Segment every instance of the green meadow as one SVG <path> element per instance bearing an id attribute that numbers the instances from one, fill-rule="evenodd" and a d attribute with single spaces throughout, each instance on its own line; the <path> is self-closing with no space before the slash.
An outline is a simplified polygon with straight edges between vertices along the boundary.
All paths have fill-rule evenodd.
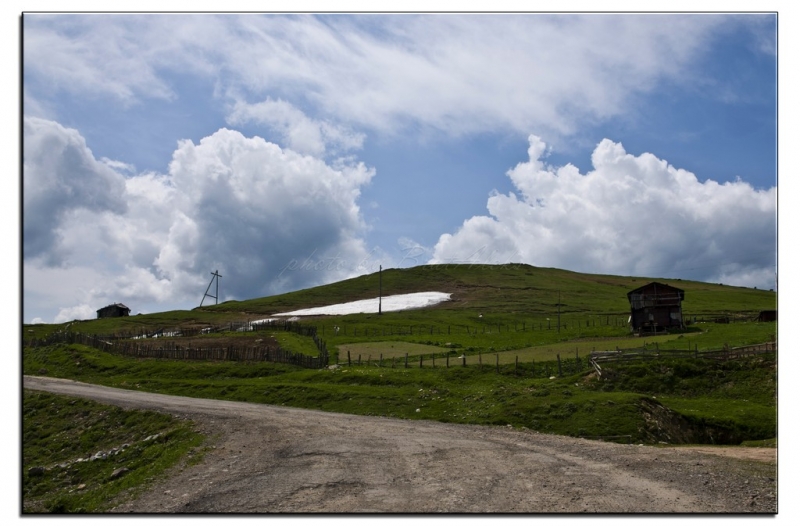
<path id="1" fill-rule="evenodd" d="M 125 357 L 78 344 L 25 345 L 26 341 L 63 330 L 95 334 L 131 334 L 178 328 L 220 327 L 232 322 L 255 321 L 283 312 L 377 297 L 379 275 L 374 274 L 292 293 L 193 309 L 54 325 L 23 325 L 22 373 L 67 378 L 126 389 L 307 408 L 346 413 L 473 424 L 510 426 L 579 437 L 641 443 L 776 444 L 777 356 L 773 354 L 725 362 L 702 359 L 665 359 L 605 366 L 614 370 L 614 380 L 599 379 L 587 362 L 590 352 L 630 348 L 712 350 L 775 341 L 778 323 L 754 321 L 759 311 L 777 308 L 776 292 L 689 281 L 585 274 L 520 265 L 447 265 L 385 270 L 381 275 L 383 295 L 429 291 L 450 292 L 451 300 L 428 308 L 395 312 L 302 318 L 301 324 L 314 326 L 330 351 L 330 367 L 317 370 L 264 362 L 184 361 Z M 629 331 L 627 292 L 654 280 L 684 289 L 683 315 L 693 323 L 675 333 L 637 337 Z M 217 332 L 197 337 L 202 340 L 251 341 L 255 338 L 274 337 L 284 349 L 314 355 L 318 352 L 311 338 L 268 328 L 258 332 Z M 26 478 L 24 500 L 32 510 L 90 509 L 106 497 L 90 497 L 96 504 L 73 502 Z M 26 439 L 23 444 L 23 470 L 45 462 L 48 452 Z M 23 426 L 41 428 L 30 408 L 43 395 L 24 394 Z M 101 438 L 76 429 L 64 440 L 92 442 Z M 65 412 L 47 427 L 67 426 L 71 413 Z M 723 316 L 733 323 L 713 323 Z M 175 452 L 195 448 L 181 444 Z M 46 399 L 49 404 L 76 404 Z M 98 426 L 118 426 L 108 421 Z"/>

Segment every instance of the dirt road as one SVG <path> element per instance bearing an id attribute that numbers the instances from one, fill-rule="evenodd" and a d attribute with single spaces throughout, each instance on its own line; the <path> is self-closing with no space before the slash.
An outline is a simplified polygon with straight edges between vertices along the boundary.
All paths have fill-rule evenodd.
<path id="1" fill-rule="evenodd" d="M 359 416 L 237 402 L 196 399 L 109 388 L 50 378 L 24 377 L 24 387 L 92 399 L 129 408 L 155 409 L 195 421 L 213 446 L 199 465 L 178 468 L 138 499 L 115 508 L 114 512 L 175 513 L 345 512 L 350 513 L 405 512 L 646 513 L 777 513 L 777 472 L 773 454 L 767 462 L 710 454 L 685 448 L 659 448 L 635 445 L 619 445 L 512 429 Z"/>

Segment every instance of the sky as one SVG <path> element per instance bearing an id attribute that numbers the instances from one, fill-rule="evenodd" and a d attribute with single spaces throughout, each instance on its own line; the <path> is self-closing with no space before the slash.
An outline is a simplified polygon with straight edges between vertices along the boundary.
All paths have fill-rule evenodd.
<path id="1" fill-rule="evenodd" d="M 773 14 L 509 14 L 31 14 L 21 17 L 21 121 L 22 321 L 50 323 L 95 318 L 97 308 L 123 302 L 134 314 L 198 307 L 214 271 L 221 273 L 219 301 L 248 299 L 311 287 L 388 268 L 435 263 L 521 263 L 593 273 L 688 279 L 765 289 L 777 287 L 777 17 Z"/>

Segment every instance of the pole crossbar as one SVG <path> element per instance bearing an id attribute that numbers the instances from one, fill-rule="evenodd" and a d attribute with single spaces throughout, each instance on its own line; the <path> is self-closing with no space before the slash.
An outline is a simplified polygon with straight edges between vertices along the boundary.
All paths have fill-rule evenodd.
<path id="1" fill-rule="evenodd" d="M 204 301 L 207 296 L 215 299 L 215 305 L 218 304 L 219 290 L 219 280 L 222 276 L 218 272 L 216 269 L 212 274 L 212 278 L 207 288 L 201 301 L 200 306 L 202 306 Z M 210 295 L 208 292 L 216 280 L 215 295 Z"/>

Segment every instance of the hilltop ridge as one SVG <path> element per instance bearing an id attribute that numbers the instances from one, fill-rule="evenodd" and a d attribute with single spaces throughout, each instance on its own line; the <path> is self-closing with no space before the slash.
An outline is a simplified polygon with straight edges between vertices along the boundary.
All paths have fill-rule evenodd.
<path id="1" fill-rule="evenodd" d="M 653 280 L 680 288 L 686 292 L 685 311 L 697 315 L 726 312 L 746 314 L 776 308 L 777 294 L 770 291 L 676 279 L 588 274 L 553 268 L 545 268 L 513 263 L 500 265 L 455 264 L 430 265 L 382 270 L 380 289 L 383 295 L 436 291 L 452 294 L 452 301 L 431 308 L 450 310 L 470 309 L 500 311 L 508 314 L 539 315 L 553 312 L 560 302 L 563 313 L 590 313 L 598 315 L 622 315 L 630 311 L 626 293 Z M 228 301 L 218 305 L 199 307 L 193 311 L 226 312 L 272 315 L 281 312 L 317 307 L 377 297 L 379 292 L 379 273 L 375 272 L 333 283 L 278 295 L 239 301 Z"/>

